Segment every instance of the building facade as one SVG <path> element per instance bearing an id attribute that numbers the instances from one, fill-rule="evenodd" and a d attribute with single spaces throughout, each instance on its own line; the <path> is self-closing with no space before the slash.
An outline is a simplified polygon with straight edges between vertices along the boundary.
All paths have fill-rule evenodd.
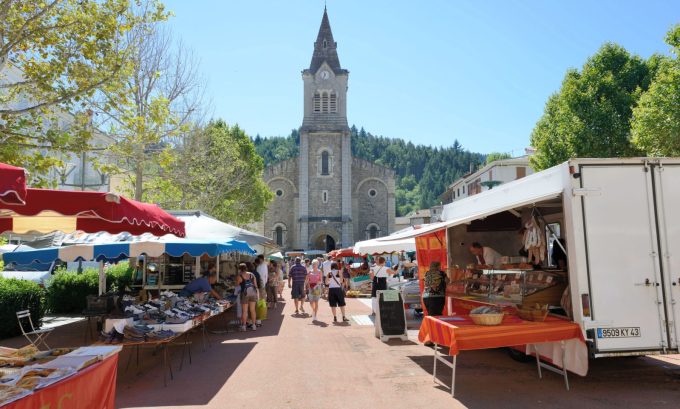
<path id="1" fill-rule="evenodd" d="M 264 177 L 275 198 L 266 213 L 262 224 L 263 234 L 271 237 L 282 249 L 315 249 L 328 251 L 337 248 L 351 246 L 354 242 L 386 235 L 394 231 L 395 205 L 395 178 L 392 170 L 352 156 L 350 131 L 347 119 L 347 93 L 349 72 L 341 66 L 326 9 L 324 12 L 309 68 L 302 71 L 304 116 L 300 132 L 299 156 L 270 166 L 265 171 Z"/>
<path id="2" fill-rule="evenodd" d="M 482 192 L 504 183 L 522 178 L 535 172 L 530 166 L 529 155 L 494 161 L 483 167 L 475 172 L 468 174 L 452 183 L 440 197 L 444 205 Z"/>

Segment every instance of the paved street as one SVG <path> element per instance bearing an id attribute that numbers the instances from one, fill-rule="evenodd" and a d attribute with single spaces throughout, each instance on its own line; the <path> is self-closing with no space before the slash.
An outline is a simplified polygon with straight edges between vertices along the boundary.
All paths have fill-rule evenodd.
<path id="1" fill-rule="evenodd" d="M 257 332 L 210 335 L 211 347 L 202 353 L 200 334 L 193 335 L 192 364 L 185 362 L 183 370 L 179 371 L 180 347 L 173 347 L 172 358 L 175 379 L 164 388 L 159 358 L 150 350 L 142 351 L 139 368 L 133 359 L 129 369 L 124 370 L 130 351 L 126 350 L 120 355 L 117 406 L 123 408 L 218 408 L 233 407 L 266 408 L 369 408 L 458 408 L 526 408 L 530 407 L 561 408 L 677 408 L 680 397 L 680 356 L 669 356 L 662 359 L 644 358 L 605 359 L 591 362 L 591 370 L 586 378 L 570 376 L 572 391 L 566 391 L 559 376 L 548 373 L 539 381 L 534 365 L 515 362 L 502 350 L 463 352 L 458 359 L 457 399 L 452 399 L 448 391 L 432 382 L 432 350 L 415 342 L 380 342 L 373 335 L 373 329 L 368 318 L 370 310 L 362 300 L 348 299 L 349 315 L 353 317 L 351 325 L 333 325 L 329 306 L 322 301 L 319 325 L 312 324 L 311 319 L 293 317 L 294 309 L 290 301 L 280 306 Z M 51 346 L 81 345 L 83 340 L 84 321 L 57 328 L 52 339 Z M 19 337 L 0 344 L 17 346 L 25 344 Z M 441 371 L 441 381 L 450 383 L 450 371 Z M 223 322 L 212 322 L 212 328 L 223 327 Z M 409 333 L 415 341 L 416 330 Z"/>

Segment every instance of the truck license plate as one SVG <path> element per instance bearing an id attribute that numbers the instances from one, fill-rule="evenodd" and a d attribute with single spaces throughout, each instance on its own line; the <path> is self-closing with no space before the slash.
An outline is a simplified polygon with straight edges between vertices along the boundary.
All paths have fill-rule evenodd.
<path id="1" fill-rule="evenodd" d="M 597 338 L 615 338 L 636 337 L 640 337 L 640 327 L 620 327 L 618 328 L 597 328 Z"/>

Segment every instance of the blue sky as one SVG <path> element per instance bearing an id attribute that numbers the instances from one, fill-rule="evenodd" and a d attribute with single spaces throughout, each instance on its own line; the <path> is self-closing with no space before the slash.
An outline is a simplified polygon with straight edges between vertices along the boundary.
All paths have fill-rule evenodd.
<path id="1" fill-rule="evenodd" d="M 449 146 L 457 138 L 466 149 L 479 152 L 499 151 L 520 154 L 529 142 L 529 135 L 541 113 L 548 96 L 558 90 L 567 68 L 578 67 L 606 41 L 614 42 L 643 57 L 669 50 L 662 39 L 672 24 L 680 23 L 680 6 L 677 0 L 628 1 L 614 0 L 468 1 L 328 0 L 328 11 L 342 66 L 350 71 L 348 98 L 348 121 L 376 134 L 407 139 L 419 144 Z M 302 83 L 300 72 L 309 65 L 324 6 L 323 0 L 195 1 L 173 0 L 165 2 L 175 15 L 170 22 L 175 35 L 193 50 L 208 85 L 206 94 L 212 105 L 212 115 L 240 125 L 251 135 L 286 135 L 302 121 Z"/>

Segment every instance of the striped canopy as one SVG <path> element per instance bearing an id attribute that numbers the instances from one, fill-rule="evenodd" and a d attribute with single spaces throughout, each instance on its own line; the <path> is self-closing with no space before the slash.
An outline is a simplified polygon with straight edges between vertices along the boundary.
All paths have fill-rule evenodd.
<path id="1" fill-rule="evenodd" d="M 214 257 L 220 254 L 235 252 L 252 255 L 256 252 L 245 242 L 234 240 L 221 243 L 166 237 L 155 240 L 136 241 L 126 242 L 117 242 L 102 244 L 80 244 L 69 246 L 44 248 L 46 249 L 9 252 L 1 255 L 5 263 L 30 264 L 34 262 L 45 263 L 50 263 L 56 260 L 67 262 L 80 261 L 106 261 L 119 260 L 125 258 L 133 258 L 143 255 L 155 257 L 165 254 L 172 256 L 181 256 L 185 254 L 196 257 L 204 255 Z"/>

